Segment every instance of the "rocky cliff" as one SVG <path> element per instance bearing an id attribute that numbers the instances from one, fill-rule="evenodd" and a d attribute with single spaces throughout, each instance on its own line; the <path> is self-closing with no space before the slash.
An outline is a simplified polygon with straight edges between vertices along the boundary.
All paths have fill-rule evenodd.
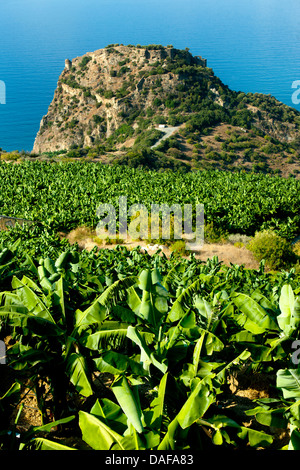
<path id="1" fill-rule="evenodd" d="M 245 132 L 249 142 L 243 135 L 243 148 L 248 151 L 244 158 L 253 158 L 253 145 L 250 141 L 254 134 L 262 139 L 266 137 L 273 145 L 281 144 L 275 150 L 276 155 L 287 150 L 286 144 L 294 143 L 293 152 L 299 152 L 300 132 L 300 113 L 272 97 L 259 94 L 247 94 L 230 90 L 207 66 L 206 60 L 198 56 L 193 56 L 188 49 L 182 50 L 158 45 L 142 46 L 127 46 L 115 44 L 65 62 L 65 67 L 59 78 L 52 102 L 49 107 L 47 115 L 42 118 L 39 131 L 34 142 L 33 152 L 37 154 L 80 148 L 115 149 L 117 145 L 128 148 L 142 141 L 144 146 L 150 146 L 159 134 L 153 134 L 160 124 L 175 126 L 183 130 L 182 135 L 186 141 L 194 142 L 193 157 L 199 160 L 207 157 L 203 139 L 209 129 L 213 129 L 225 123 Z M 213 152 L 221 154 L 224 149 L 232 154 L 221 157 L 226 161 L 232 157 L 233 141 L 225 148 L 226 139 L 216 134 L 216 141 L 224 141 L 223 147 L 213 148 Z M 265 141 L 262 141 L 257 148 L 262 149 Z"/>
<path id="2" fill-rule="evenodd" d="M 168 71 L 168 64 L 178 61 L 187 65 L 201 67 L 206 66 L 206 61 L 200 57 L 194 57 L 187 51 L 182 51 L 169 47 L 156 46 L 144 47 L 138 47 L 118 45 L 104 48 L 72 60 L 66 59 L 65 68 L 59 78 L 52 102 L 49 107 L 47 115 L 42 118 L 39 131 L 35 141 L 33 151 L 37 153 L 67 149 L 73 146 L 91 146 L 96 142 L 102 141 L 108 138 L 124 123 L 124 119 L 131 118 L 131 124 L 135 125 L 135 118 L 154 108 L 154 102 L 173 93 L 182 78 L 176 73 Z"/>

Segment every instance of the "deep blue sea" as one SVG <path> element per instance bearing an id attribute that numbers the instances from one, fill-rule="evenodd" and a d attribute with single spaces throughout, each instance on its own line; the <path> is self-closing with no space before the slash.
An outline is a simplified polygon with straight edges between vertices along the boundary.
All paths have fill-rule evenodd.
<path id="1" fill-rule="evenodd" d="M 6 150 L 22 150 L 31 151 L 41 118 L 45 114 L 52 99 L 58 78 L 64 67 L 64 61 L 104 47 L 110 43 L 135 44 L 170 44 L 179 49 L 188 47 L 193 55 L 201 55 L 208 59 L 208 65 L 222 81 L 236 91 L 268 93 L 286 104 L 300 110 L 300 105 L 293 102 L 293 83 L 300 80 L 300 0 L 98 0 L 0 0 L 0 102 L 4 101 L 4 92 L 7 104 L 0 104 L 0 147 Z"/>

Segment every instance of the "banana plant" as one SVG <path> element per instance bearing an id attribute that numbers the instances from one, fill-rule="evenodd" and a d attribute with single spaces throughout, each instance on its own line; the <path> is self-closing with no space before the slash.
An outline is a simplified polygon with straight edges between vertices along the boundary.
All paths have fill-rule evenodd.
<path id="1" fill-rule="evenodd" d="M 16 414 L 13 426 L 12 427 L 10 422 L 11 418 L 11 413 L 16 410 L 20 400 L 21 390 L 21 384 L 15 381 L 10 387 L 0 398 L 0 450 L 12 450 L 15 440 L 16 433 L 15 429 L 20 413 L 21 408 Z"/>
<path id="2" fill-rule="evenodd" d="M 124 304 L 110 306 L 110 313 L 107 321 L 103 328 L 81 339 L 81 343 L 87 348 L 100 353 L 100 357 L 94 357 L 94 362 L 99 371 L 117 374 L 123 373 L 128 367 L 133 374 L 146 376 L 150 375 L 150 368 L 151 364 L 163 374 L 167 371 L 167 365 L 161 349 L 163 340 L 163 323 L 168 307 L 168 293 L 161 284 L 158 270 L 143 270 L 137 279 L 132 278 L 132 285 L 128 287 Z M 140 354 L 133 351 L 132 357 L 106 347 L 105 338 L 110 331 L 106 331 L 105 327 L 118 330 L 118 338 L 127 338 Z M 101 298 L 106 306 L 106 301 L 103 294 Z M 116 316 L 124 320 L 116 322 Z"/>
<path id="3" fill-rule="evenodd" d="M 94 450 L 146 450 L 153 449 L 163 451 L 208 448 L 218 445 L 237 446 L 237 442 L 244 441 L 255 448 L 261 445 L 268 446 L 273 442 L 272 436 L 265 433 L 246 428 L 224 415 L 212 414 L 211 409 L 216 400 L 216 391 L 213 381 L 218 375 L 214 373 L 209 374 L 204 378 L 195 380 L 193 389 L 183 394 L 180 402 L 175 400 L 177 384 L 168 372 L 161 379 L 154 397 L 147 408 L 141 409 L 138 390 L 139 385 L 135 384 L 123 376 L 118 377 L 112 387 L 117 403 L 107 399 L 97 400 L 90 413 L 79 411 L 79 423 L 82 433 L 82 439 L 90 445 Z M 240 361 L 242 356 L 235 360 Z"/>
<path id="4" fill-rule="evenodd" d="M 152 401 L 149 407 L 142 411 L 139 399 L 138 386 L 130 383 L 124 375 L 117 378 L 112 386 L 113 392 L 118 402 L 105 398 L 97 399 L 89 412 L 79 410 L 78 421 L 83 440 L 92 450 L 141 450 L 157 448 L 163 434 L 163 425 L 167 378 L 167 374 L 162 377 L 157 395 Z M 49 439 L 42 438 L 37 435 L 46 430 L 44 426 L 31 429 L 27 434 L 22 437 L 22 449 L 59 450 L 71 450 L 73 449 Z"/>
<path id="5" fill-rule="evenodd" d="M 44 400 L 43 389 L 39 387 L 40 378 L 50 382 L 54 405 L 54 413 L 59 419 L 67 409 L 67 401 L 66 390 L 70 389 L 70 382 L 82 396 L 87 397 L 93 395 L 92 372 L 84 346 L 80 343 L 80 339 L 94 328 L 101 329 L 103 325 L 107 335 L 107 329 L 105 323 L 107 316 L 107 308 L 104 304 L 115 289 L 111 286 L 103 292 L 86 308 L 82 310 L 78 308 L 73 312 L 65 295 L 65 281 L 62 274 L 49 271 L 54 265 L 47 260 L 40 267 L 40 285 L 25 275 L 20 279 L 14 277 L 12 281 L 12 291 L 2 293 L 2 305 L 0 309 L 0 316 L 8 321 L 14 331 L 15 344 L 7 350 L 10 366 L 35 380 L 37 396 L 41 403 L 41 407 Z M 136 280 L 131 278 L 118 281 L 119 291 L 121 284 L 127 288 Z M 61 261 L 65 258 L 65 254 L 55 262 L 58 269 L 61 265 Z M 115 333 L 120 334 L 116 326 L 111 336 Z M 46 271 L 51 277 L 45 275 L 46 266 L 50 269 Z M 42 408 L 42 416 L 47 416 Z"/>
<path id="6" fill-rule="evenodd" d="M 223 327 L 221 323 L 227 314 L 227 310 L 218 310 L 218 304 L 221 293 L 215 294 L 212 304 L 196 295 L 205 278 L 201 277 L 182 291 L 178 298 L 171 304 L 169 291 L 163 286 L 161 275 L 156 268 L 152 270 L 142 270 L 137 283 L 127 289 L 127 306 L 119 306 L 122 317 L 128 319 L 128 323 L 120 323 L 120 327 L 128 339 L 132 341 L 139 353 L 129 357 L 115 351 L 101 351 L 102 339 L 105 334 L 103 329 L 95 332 L 82 340 L 84 345 L 89 348 L 100 351 L 102 355 L 94 360 L 99 370 L 118 374 L 124 372 L 127 366 L 132 371 L 139 371 L 145 376 L 149 376 L 156 370 L 163 374 L 170 370 L 174 372 L 179 369 L 191 354 L 191 350 L 195 345 L 194 362 L 199 362 L 201 351 L 209 356 L 222 350 L 224 345 L 216 334 L 216 330 L 220 324 L 221 331 Z M 141 367 L 138 369 L 138 360 Z"/>
<path id="7" fill-rule="evenodd" d="M 288 430 L 288 443 L 283 446 L 281 450 L 300 450 L 300 373 L 299 368 L 296 369 L 279 369 L 276 374 L 276 386 L 280 393 L 277 398 L 263 398 L 255 400 L 256 406 L 253 408 L 245 411 L 246 415 L 254 417 L 259 424 L 270 427 Z"/>
<path id="8" fill-rule="evenodd" d="M 193 389 L 184 395 L 183 403 L 174 400 L 174 394 L 178 385 L 167 372 L 161 379 L 154 396 L 148 405 L 142 410 L 139 395 L 139 386 L 134 380 L 122 375 L 117 377 L 111 388 L 115 396 L 116 402 L 107 398 L 97 399 L 89 412 L 80 410 L 78 416 L 78 421 L 82 440 L 93 450 L 108 450 L 112 451 L 121 450 L 150 450 L 171 451 L 193 449 L 210 449 L 216 446 L 224 445 L 229 448 L 236 448 L 241 441 L 253 447 L 268 446 L 273 442 L 273 437 L 261 431 L 246 428 L 225 415 L 210 413 L 216 399 L 216 393 L 213 383 L 214 373 L 202 379 L 198 379 Z M 21 450 L 75 450 L 65 445 L 37 435 L 41 432 L 48 430 L 46 426 L 33 428 L 22 437 Z M 74 418 L 70 416 L 65 422 Z"/>
<path id="9" fill-rule="evenodd" d="M 298 334 L 300 321 L 300 298 L 294 294 L 292 287 L 288 284 L 284 284 L 281 289 L 278 304 L 272 302 L 258 291 L 256 290 L 250 295 L 242 293 L 235 293 L 231 295 L 232 300 L 231 304 L 232 308 L 231 315 L 241 330 L 231 336 L 230 341 L 236 344 L 247 345 L 252 352 L 252 358 L 257 362 L 284 360 L 287 356 L 291 358 L 291 344 L 298 338 Z"/>

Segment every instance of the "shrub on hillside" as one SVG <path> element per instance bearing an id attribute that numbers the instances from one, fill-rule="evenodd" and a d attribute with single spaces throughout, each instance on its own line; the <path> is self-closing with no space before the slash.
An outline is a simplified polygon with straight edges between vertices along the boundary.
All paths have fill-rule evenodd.
<path id="1" fill-rule="evenodd" d="M 182 256 L 190 254 L 186 247 L 186 244 L 184 240 L 177 240 L 170 246 L 170 251 L 174 254 L 172 255 Z"/>
<path id="2" fill-rule="evenodd" d="M 249 242 L 248 248 L 254 255 L 258 261 L 265 260 L 270 269 L 276 269 L 287 268 L 296 262 L 296 255 L 288 241 L 271 230 L 264 230 L 264 231 L 256 233 L 253 239 Z"/>
<path id="3" fill-rule="evenodd" d="M 220 227 L 215 226 L 212 221 L 209 223 L 205 224 L 204 231 L 204 238 L 206 243 L 224 243 L 226 242 L 228 237 L 228 233 Z"/>
<path id="4" fill-rule="evenodd" d="M 300 240 L 298 241 L 293 245 L 293 249 L 295 253 L 299 258 L 300 256 Z"/>

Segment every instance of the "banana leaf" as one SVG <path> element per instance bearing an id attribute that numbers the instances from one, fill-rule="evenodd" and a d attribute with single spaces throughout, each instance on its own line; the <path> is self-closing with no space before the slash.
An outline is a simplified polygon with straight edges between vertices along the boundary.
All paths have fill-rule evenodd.
<path id="1" fill-rule="evenodd" d="M 282 390 L 283 396 L 286 399 L 300 399 L 300 369 L 281 369 L 277 371 L 276 386 Z"/>
<path id="2" fill-rule="evenodd" d="M 29 443 L 25 444 L 20 444 L 19 449 L 20 450 L 43 450 L 50 451 L 55 450 L 53 451 L 72 450 L 74 451 L 78 449 L 76 449 L 59 443 L 48 439 L 42 438 L 33 438 Z"/>
<path id="3" fill-rule="evenodd" d="M 191 302 L 192 297 L 194 293 L 198 291 L 202 283 L 202 279 L 197 279 L 193 283 L 183 290 L 183 292 L 178 296 L 170 309 L 166 320 L 170 322 L 174 322 L 180 320 L 186 313 L 187 308 L 185 304 L 187 302 Z"/>
<path id="4" fill-rule="evenodd" d="M 147 345 L 145 340 L 138 330 L 134 326 L 129 326 L 127 330 L 127 337 L 133 341 L 133 342 L 139 346 L 141 353 L 141 362 L 145 370 L 149 372 L 150 365 L 153 364 L 157 368 L 164 374 L 166 373 L 167 369 L 167 365 L 164 358 L 156 358 L 154 354 Z"/>
<path id="5" fill-rule="evenodd" d="M 300 325 L 300 303 L 299 298 L 295 298 L 295 296 L 292 287 L 286 284 L 282 287 L 279 302 L 281 313 L 277 317 L 277 321 L 279 326 L 283 331 L 288 338 L 296 328 Z"/>
<path id="6" fill-rule="evenodd" d="M 251 428 L 247 428 L 242 426 L 241 431 L 237 434 L 239 438 L 244 439 L 248 439 L 250 447 L 269 447 L 273 442 L 274 438 L 271 436 L 261 431 L 258 431 Z"/>
<path id="7" fill-rule="evenodd" d="M 12 281 L 12 285 L 13 289 L 15 289 L 20 301 L 20 304 L 24 306 L 28 309 L 28 312 L 43 318 L 48 321 L 54 323 L 55 322 L 49 310 L 43 301 L 45 298 L 42 300 L 31 288 L 26 285 L 27 280 L 24 276 L 24 282 L 20 281 L 19 279 L 14 276 Z"/>
<path id="8" fill-rule="evenodd" d="M 99 330 L 94 333 L 84 336 L 80 337 L 80 343 L 89 349 L 98 351 L 98 350 L 106 348 L 110 346 L 116 347 L 122 344 L 127 335 L 128 324 L 115 321 L 111 321 L 107 320 L 109 321 L 105 321 L 99 325 Z"/>
<path id="9" fill-rule="evenodd" d="M 143 365 L 123 354 L 113 351 L 104 351 L 100 358 L 96 358 L 92 361 L 95 363 L 97 369 L 103 373 L 110 373 L 116 375 L 125 373 L 126 371 L 132 374 L 142 376 L 148 373 L 143 369 Z"/>
<path id="10" fill-rule="evenodd" d="M 150 408 L 152 413 L 150 424 L 151 428 L 155 428 L 160 434 L 161 432 L 164 413 L 164 409 L 166 396 L 166 391 L 168 376 L 167 372 L 162 378 L 159 385 L 157 397 L 151 402 Z"/>
<path id="11" fill-rule="evenodd" d="M 233 302 L 236 306 L 242 313 L 237 319 L 238 324 L 248 331 L 254 334 L 260 334 L 264 333 L 269 330 L 273 330 L 278 331 L 278 327 L 275 321 L 271 317 L 266 310 L 257 303 L 254 299 L 247 295 L 242 293 L 237 293 L 232 296 Z"/>
<path id="12" fill-rule="evenodd" d="M 97 450 L 125 450 L 124 444 L 122 443 L 123 439 L 123 436 L 114 431 L 104 422 L 100 419 L 95 416 L 81 410 L 79 412 L 79 424 L 82 434 L 82 438 L 92 449 Z"/>
<path id="13" fill-rule="evenodd" d="M 202 417 L 210 406 L 215 400 L 215 395 L 206 380 L 209 376 L 206 379 L 200 380 L 186 401 L 177 415 L 176 418 L 181 427 L 181 428 L 185 429 L 191 426 L 198 419 Z M 212 373 L 211 377 L 215 376 Z"/>
<path id="14" fill-rule="evenodd" d="M 71 381 L 79 393 L 86 397 L 93 395 L 93 391 L 89 377 L 89 372 L 86 359 L 82 354 L 78 353 L 72 353 L 67 357 L 66 362 L 66 368 L 69 375 Z"/>
<path id="15" fill-rule="evenodd" d="M 296 426 L 292 425 L 290 427 L 290 440 L 286 450 L 300 450 L 300 432 L 298 428 Z"/>
<path id="16" fill-rule="evenodd" d="M 135 396 L 132 390 L 129 385 L 127 378 L 125 376 L 121 376 L 116 380 L 112 386 L 112 390 L 115 395 L 118 402 L 123 411 L 126 415 L 130 423 L 131 423 L 138 433 L 142 433 L 144 428 L 142 422 L 142 413 L 139 401 L 137 396 Z"/>

